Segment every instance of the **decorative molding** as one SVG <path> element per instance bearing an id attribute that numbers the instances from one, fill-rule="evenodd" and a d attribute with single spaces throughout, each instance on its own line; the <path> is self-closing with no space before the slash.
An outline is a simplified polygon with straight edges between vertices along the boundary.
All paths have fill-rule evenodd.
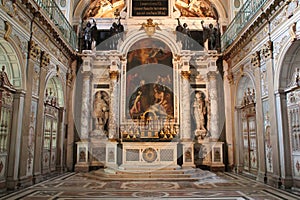
<path id="1" fill-rule="evenodd" d="M 148 20 L 147 18 L 147 23 L 143 23 L 141 29 L 145 29 L 144 30 L 149 37 L 150 37 L 154 34 L 156 30 L 160 30 L 159 26 L 158 28 L 158 23 L 153 23 L 153 21 L 150 17 Z"/>

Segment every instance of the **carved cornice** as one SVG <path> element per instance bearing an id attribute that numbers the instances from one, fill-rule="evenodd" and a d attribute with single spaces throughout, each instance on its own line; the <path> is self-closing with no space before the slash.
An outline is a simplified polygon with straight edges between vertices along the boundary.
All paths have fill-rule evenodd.
<path id="1" fill-rule="evenodd" d="M 34 41 L 30 41 L 29 44 L 29 54 L 31 59 L 36 59 L 40 54 L 40 48 Z"/>
<path id="2" fill-rule="evenodd" d="M 191 72 L 189 71 L 181 71 L 181 76 L 185 79 L 189 80 L 190 78 Z"/>
<path id="3" fill-rule="evenodd" d="M 252 54 L 251 62 L 254 68 L 255 67 L 260 67 L 261 62 L 260 64 L 261 59 L 260 55 L 260 51 L 256 51 L 256 52 Z"/>
<path id="4" fill-rule="evenodd" d="M 265 43 L 262 49 L 262 55 L 263 55 L 265 59 L 271 59 L 273 56 L 273 42 L 271 41 L 267 41 L 266 45 Z"/>

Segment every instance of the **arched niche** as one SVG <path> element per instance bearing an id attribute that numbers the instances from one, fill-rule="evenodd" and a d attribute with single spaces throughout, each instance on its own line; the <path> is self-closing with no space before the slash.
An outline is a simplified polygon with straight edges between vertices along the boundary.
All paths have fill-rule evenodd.
<path id="1" fill-rule="evenodd" d="M 249 75 L 245 73 L 245 75 L 241 76 L 239 79 L 237 84 L 236 97 L 235 105 L 237 106 L 241 106 L 243 104 L 243 100 L 245 95 L 246 94 L 244 93 L 248 91 L 249 88 L 252 92 L 255 87 L 253 79 Z"/>
<path id="2" fill-rule="evenodd" d="M 54 97 L 56 100 L 57 106 L 60 107 L 65 107 L 65 102 L 64 91 L 62 82 L 60 78 L 54 75 L 50 75 L 47 79 L 45 94 L 46 98 L 52 99 L 50 98 Z"/>
<path id="3" fill-rule="evenodd" d="M 277 91 L 281 89 L 286 89 L 291 81 L 294 72 L 295 72 L 296 68 L 299 68 L 300 58 L 300 41 L 298 40 L 297 42 L 291 43 L 287 42 L 280 54 L 279 57 L 277 64 L 278 62 L 278 67 L 276 68 L 274 82 L 274 90 Z"/>
<path id="4" fill-rule="evenodd" d="M 0 39 L 0 67 L 5 66 L 5 70 L 8 76 L 10 83 L 17 89 L 22 89 L 26 88 L 24 75 L 25 73 L 21 67 L 18 55 L 14 48 L 13 47 L 10 43 L 2 39 Z"/>

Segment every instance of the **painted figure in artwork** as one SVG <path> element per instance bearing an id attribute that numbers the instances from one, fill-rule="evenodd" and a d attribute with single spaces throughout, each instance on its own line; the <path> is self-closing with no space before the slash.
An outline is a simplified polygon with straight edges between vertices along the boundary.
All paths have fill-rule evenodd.
<path id="1" fill-rule="evenodd" d="M 109 99 L 105 98 L 106 93 L 102 91 L 97 91 L 99 92 L 96 92 L 94 101 L 93 106 L 94 110 L 93 111 L 93 116 L 95 119 L 95 129 L 98 130 L 102 130 L 106 132 L 108 131 L 108 127 L 109 109 L 108 100 Z"/>

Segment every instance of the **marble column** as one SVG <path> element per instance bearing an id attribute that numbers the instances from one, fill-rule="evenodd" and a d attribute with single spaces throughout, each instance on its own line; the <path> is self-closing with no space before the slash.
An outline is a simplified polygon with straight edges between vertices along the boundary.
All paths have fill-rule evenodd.
<path id="1" fill-rule="evenodd" d="M 82 73 L 83 77 L 82 92 L 82 99 L 81 118 L 81 124 L 80 139 L 81 141 L 85 141 L 88 140 L 89 136 L 90 129 L 91 109 L 91 81 L 92 73 L 89 71 L 85 71 L 83 72 Z"/>
<path id="2" fill-rule="evenodd" d="M 219 126 L 220 126 L 219 122 L 218 103 L 218 99 L 217 80 L 217 74 L 219 74 L 215 71 L 211 71 L 208 73 L 209 87 L 209 91 L 210 109 L 210 132 L 211 136 L 210 140 L 215 142 L 218 141 L 220 134 Z"/>
<path id="3" fill-rule="evenodd" d="M 190 103 L 191 105 L 190 96 L 190 81 L 189 83 L 190 75 L 190 71 L 182 71 L 181 74 L 182 80 L 181 78 L 182 84 L 181 89 L 182 93 L 181 98 L 181 111 L 182 115 L 181 124 L 181 139 L 185 141 L 190 141 L 192 140 L 191 123 L 191 112 Z"/>
<path id="4" fill-rule="evenodd" d="M 77 162 L 75 166 L 75 171 L 78 172 L 87 172 L 89 169 L 89 162 L 88 158 L 89 146 L 89 133 L 91 129 L 90 128 L 91 112 L 90 107 L 91 109 L 91 79 L 92 73 L 88 70 L 82 72 L 83 77 L 82 92 L 82 98 L 81 119 L 81 127 L 79 137 L 80 137 L 80 141 L 76 143 L 77 145 Z"/>
<path id="5" fill-rule="evenodd" d="M 40 67 L 39 82 L 39 95 L 37 111 L 36 131 L 35 140 L 35 151 L 34 168 L 33 173 L 35 181 L 35 182 L 39 182 L 42 180 L 40 176 L 41 175 L 41 171 L 42 155 L 40 152 L 42 152 L 43 144 L 43 137 L 44 117 L 44 103 L 46 82 L 47 68 L 50 62 L 50 58 L 49 54 L 43 51 L 41 53 Z"/>
<path id="6" fill-rule="evenodd" d="M 272 148 L 273 172 L 274 173 L 269 176 L 270 184 L 276 185 L 275 184 L 281 185 L 282 184 L 281 179 L 280 168 L 281 168 L 280 164 L 280 160 L 279 147 L 278 149 L 279 144 L 277 132 L 276 106 L 275 105 L 274 87 L 273 58 L 273 43 L 269 40 L 264 46 L 262 50 L 262 57 L 263 55 L 266 63 L 266 69 L 268 80 L 268 86 L 269 96 L 268 96 L 270 108 L 269 107 L 270 125 L 271 123 L 270 130 L 270 137 Z"/>
<path id="7" fill-rule="evenodd" d="M 36 43 L 32 41 L 29 43 L 30 49 L 27 61 L 27 72 L 26 74 L 27 78 L 26 89 L 26 96 L 25 96 L 23 120 L 22 129 L 21 149 L 20 156 L 20 164 L 19 173 L 19 178 L 21 186 L 31 185 L 32 181 L 32 177 L 31 175 L 27 175 L 27 168 L 29 164 L 28 161 L 31 155 L 30 156 L 31 153 L 28 148 L 29 132 L 31 116 L 32 94 L 32 90 L 33 82 L 32 75 L 34 72 L 34 65 L 36 64 L 38 56 L 40 55 L 40 49 Z"/>
<path id="8" fill-rule="evenodd" d="M 261 99 L 262 99 L 261 82 L 261 64 L 260 60 L 261 60 L 260 56 L 260 52 L 258 51 L 252 55 L 251 63 L 253 68 L 254 68 L 255 86 L 255 91 L 256 101 L 255 99 L 256 105 L 256 124 L 257 144 L 257 149 L 258 155 L 257 153 L 258 159 L 258 174 L 257 179 L 260 181 L 264 181 L 266 177 L 266 172 L 265 151 L 265 147 L 264 130 L 264 126 L 263 107 Z"/>
<path id="9" fill-rule="evenodd" d="M 118 110 L 118 98 L 119 100 L 118 93 L 118 84 L 119 70 L 115 69 L 110 71 L 110 101 L 109 120 L 109 140 L 114 141 L 115 141 L 119 138 L 118 133 L 118 115 L 119 117 Z"/>
<path id="10" fill-rule="evenodd" d="M 233 169 L 235 161 L 234 156 L 234 138 L 235 134 L 234 123 L 234 106 L 233 102 L 234 98 L 233 93 L 234 95 L 234 79 L 229 63 L 224 61 L 223 63 L 224 69 L 224 100 L 225 106 L 226 126 L 226 140 L 228 159 L 228 169 L 231 170 Z"/>
<path id="11" fill-rule="evenodd" d="M 77 64 L 76 60 L 72 62 L 70 67 L 71 69 L 67 74 L 67 85 L 66 94 L 67 100 L 66 105 L 67 125 L 66 123 L 67 128 L 66 155 L 66 166 L 68 171 L 73 171 L 74 159 L 74 132 L 74 120 L 73 105 L 74 101 L 73 99 L 76 73 L 75 73 L 77 65 Z"/>

